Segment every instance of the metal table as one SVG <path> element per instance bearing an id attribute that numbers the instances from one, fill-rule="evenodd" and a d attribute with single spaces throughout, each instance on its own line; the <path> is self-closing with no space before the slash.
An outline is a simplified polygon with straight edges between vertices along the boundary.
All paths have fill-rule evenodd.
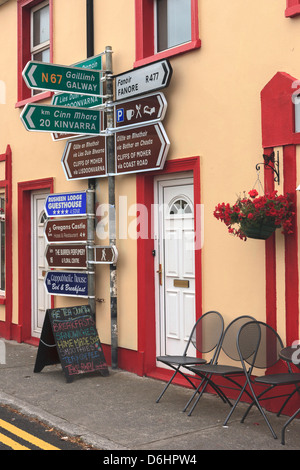
<path id="1" fill-rule="evenodd" d="M 297 365 L 293 360 L 293 356 L 295 359 L 295 357 L 299 358 L 300 357 L 300 353 L 299 349 L 300 349 L 300 345 L 299 344 L 298 348 L 290 346 L 285 348 L 281 350 L 279 354 L 280 358 L 289 363 L 294 363 L 295 366 L 300 369 L 300 361 Z M 285 431 L 287 427 L 300 412 L 300 407 L 288 420 L 283 427 L 282 432 L 282 444 L 285 444 Z"/>

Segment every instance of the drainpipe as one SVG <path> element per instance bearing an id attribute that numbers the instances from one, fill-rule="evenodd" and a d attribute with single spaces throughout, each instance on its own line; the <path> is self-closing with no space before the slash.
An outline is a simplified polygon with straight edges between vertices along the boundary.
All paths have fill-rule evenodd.
<path id="1" fill-rule="evenodd" d="M 93 0 L 86 0 L 86 26 L 87 48 L 87 57 L 92 57 L 94 54 L 94 4 Z"/>

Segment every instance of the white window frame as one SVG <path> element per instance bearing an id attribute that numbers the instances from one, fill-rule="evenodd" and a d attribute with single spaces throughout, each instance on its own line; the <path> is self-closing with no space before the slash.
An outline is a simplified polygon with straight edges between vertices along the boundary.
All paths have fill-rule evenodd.
<path id="1" fill-rule="evenodd" d="M 30 14 L 30 45 L 31 59 L 32 57 L 32 60 L 34 55 L 47 49 L 49 49 L 49 55 L 50 53 L 50 38 L 46 41 L 35 46 L 33 45 L 34 29 L 34 23 L 33 18 L 36 11 L 40 10 L 46 6 L 49 6 L 49 26 L 50 24 L 50 10 L 49 1 L 47 0 L 32 8 Z"/>
<path id="2" fill-rule="evenodd" d="M 158 28 L 157 30 L 158 22 L 158 14 L 157 1 L 159 0 L 154 0 L 154 48 L 155 54 L 158 54 L 165 51 L 171 50 L 178 47 L 191 42 L 192 38 L 192 14 L 191 17 L 191 37 L 184 42 L 179 44 L 176 44 L 160 51 L 158 49 Z"/>

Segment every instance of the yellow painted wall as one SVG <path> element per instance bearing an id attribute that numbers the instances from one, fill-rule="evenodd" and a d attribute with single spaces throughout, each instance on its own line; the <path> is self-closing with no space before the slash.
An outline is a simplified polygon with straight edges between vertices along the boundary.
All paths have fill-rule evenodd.
<path id="1" fill-rule="evenodd" d="M 226 323 L 239 314 L 250 314 L 261 320 L 265 320 L 265 257 L 264 242 L 249 240 L 245 243 L 227 234 L 226 227 L 215 219 L 212 214 L 216 204 L 220 202 L 234 202 L 240 192 L 252 189 L 256 179 L 255 165 L 262 160 L 260 109 L 260 91 L 277 71 L 284 71 L 300 79 L 299 44 L 300 18 L 288 19 L 284 17 L 285 0 L 231 0 L 224 5 L 223 0 L 199 0 L 199 25 L 202 48 L 170 59 L 173 69 L 171 84 L 164 92 L 169 104 L 164 124 L 171 143 L 169 159 L 199 155 L 201 162 L 201 200 L 205 209 L 204 240 L 202 259 L 203 311 L 217 309 L 224 315 Z M 0 8 L 0 79 L 6 83 L 6 104 L 0 104 L 0 153 L 4 152 L 8 143 L 13 147 L 13 322 L 18 323 L 18 239 L 17 182 L 54 176 L 54 192 L 62 192 L 86 189 L 87 181 L 67 182 L 60 162 L 66 142 L 53 142 L 50 135 L 26 131 L 20 119 L 21 109 L 15 108 L 17 97 L 17 2 L 11 0 Z M 100 54 L 108 44 L 113 48 L 114 74 L 132 69 L 135 58 L 135 16 L 133 0 L 111 0 L 107 2 L 95 1 L 95 54 Z M 84 59 L 86 55 L 85 0 L 54 0 L 54 63 L 69 65 Z M 137 305 L 136 240 L 120 240 L 118 244 L 120 255 L 118 266 L 119 332 L 119 346 L 137 350 Z M 97 271 L 97 296 L 105 301 L 97 304 L 97 323 L 102 341 L 110 344 L 109 297 L 109 267 L 98 266 Z M 116 197 L 128 195 L 128 204 L 136 203 L 135 176 L 117 177 Z M 284 286 L 283 253 L 277 251 L 278 297 L 280 305 L 284 305 Z M 107 180 L 100 179 L 97 186 L 97 197 L 100 202 L 107 202 Z M 55 306 L 79 303 L 76 299 L 71 300 L 56 297 Z M 284 315 L 278 315 L 279 331 L 284 332 Z M 279 247 L 283 236 L 279 233 L 276 236 Z M 0 320 L 4 316 L 0 308 Z"/>

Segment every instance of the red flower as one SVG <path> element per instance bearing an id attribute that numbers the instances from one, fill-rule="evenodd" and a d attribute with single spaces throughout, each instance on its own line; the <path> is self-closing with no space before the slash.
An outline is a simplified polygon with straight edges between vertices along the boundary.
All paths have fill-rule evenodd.
<path id="1" fill-rule="evenodd" d="M 251 198 L 256 198 L 254 197 L 258 196 L 258 194 L 257 190 L 253 189 L 252 190 L 248 192 L 248 193 Z"/>

